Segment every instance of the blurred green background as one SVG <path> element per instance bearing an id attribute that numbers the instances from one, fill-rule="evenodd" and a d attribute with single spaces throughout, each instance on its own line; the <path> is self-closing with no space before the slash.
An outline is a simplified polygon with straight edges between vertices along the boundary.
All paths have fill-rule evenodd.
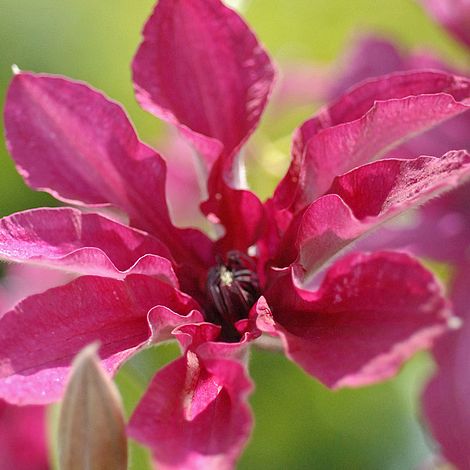
<path id="1" fill-rule="evenodd" d="M 418 400 L 420 388 L 432 365 L 424 354 L 414 359 L 394 381 L 360 390 L 348 390 L 332 393 L 314 381 L 279 354 L 254 350 L 249 367 L 257 388 L 251 399 L 256 422 L 252 438 L 239 464 L 240 469 L 266 468 L 273 469 L 413 469 L 429 456 L 433 446 L 421 427 Z M 156 145 L 165 128 L 163 124 L 140 109 L 135 102 L 131 85 L 129 65 L 139 41 L 141 28 L 153 5 L 153 0 L 0 0 L 0 81 L 2 108 L 6 89 L 11 76 L 11 64 L 17 64 L 21 69 L 62 74 L 88 82 L 125 105 L 142 139 Z M 333 62 L 357 33 L 371 31 L 397 40 L 406 48 L 418 45 L 431 48 L 457 61 L 462 60 L 463 53 L 424 13 L 417 2 L 409 0 L 252 0 L 243 3 L 243 13 L 282 69 L 287 62 L 302 61 L 313 66 Z M 165 345 L 139 355 L 119 373 L 118 382 L 125 396 L 127 411 L 131 411 L 155 369 L 178 354 L 175 346 Z M 49 196 L 29 191 L 16 173 L 3 144 L 0 148 L 0 215 L 36 206 L 57 204 Z M 260 151 L 268 160 L 283 154 L 286 165 L 289 136 L 297 124 L 315 110 L 315 103 L 306 103 L 282 116 L 269 117 L 269 112 L 257 137 Z M 258 191 L 266 196 L 274 183 L 274 175 L 257 167 L 258 174 L 251 175 Z M 145 469 L 146 454 L 134 446 L 131 458 L 134 469 Z"/>

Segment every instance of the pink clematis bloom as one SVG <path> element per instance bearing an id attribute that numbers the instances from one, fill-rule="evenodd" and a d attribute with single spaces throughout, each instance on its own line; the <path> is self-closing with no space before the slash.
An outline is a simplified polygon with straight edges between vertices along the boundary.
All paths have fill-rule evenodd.
<path id="1" fill-rule="evenodd" d="M 217 0 L 160 0 L 144 29 L 144 39 L 132 63 L 137 97 L 143 107 L 176 127 L 198 152 L 207 174 L 208 198 L 201 207 L 210 220 L 225 230 L 215 242 L 198 230 L 174 227 L 165 200 L 165 160 L 154 150 L 140 141 L 121 107 L 85 84 L 59 77 L 22 72 L 14 77 L 6 97 L 5 124 L 9 149 L 27 184 L 82 207 L 113 205 L 129 215 L 129 226 L 101 215 L 70 208 L 34 209 L 0 219 L 0 257 L 11 261 L 41 265 L 76 273 L 76 280 L 25 299 L 0 319 L 0 397 L 14 404 L 48 403 L 61 397 L 72 357 L 87 344 L 99 340 L 102 364 L 111 375 L 130 355 L 151 344 L 173 338 L 181 344 L 182 356 L 157 373 L 129 422 L 129 434 L 150 447 L 160 468 L 232 468 L 250 434 L 252 420 L 246 401 L 252 386 L 246 372 L 247 349 L 264 334 L 279 337 L 290 359 L 329 387 L 360 386 L 391 377 L 416 350 L 430 346 L 448 327 L 451 311 L 434 277 L 408 254 L 391 252 L 355 253 L 332 262 L 341 250 L 389 219 L 460 183 L 470 175 L 470 155 L 464 151 L 449 151 L 442 156 L 374 161 L 390 147 L 411 136 L 469 109 L 470 80 L 443 72 L 418 72 L 389 75 L 359 85 L 303 124 L 295 134 L 291 166 L 270 200 L 263 203 L 244 186 L 240 149 L 257 125 L 271 91 L 274 75 L 270 59 L 241 17 Z"/>
<path id="2" fill-rule="evenodd" d="M 459 331 L 445 335 L 432 350 L 438 369 L 423 393 L 423 408 L 432 433 L 440 445 L 443 456 L 460 470 L 470 470 L 470 453 L 468 449 L 470 422 L 470 373 L 466 373 L 470 359 L 469 297 L 468 282 L 470 271 L 470 184 L 466 183 L 459 188 L 444 195 L 421 208 L 410 225 L 381 229 L 363 245 L 369 248 L 404 247 L 416 254 L 449 264 L 453 269 L 449 292 L 454 311 L 463 321 L 463 326 Z M 355 61 L 348 62 L 333 88 L 334 92 L 338 93 L 359 81 L 386 72 L 414 69 L 427 63 L 431 67 L 449 71 L 449 66 L 430 54 L 403 54 L 390 42 L 375 38 L 366 38 L 357 44 L 350 55 Z M 428 152 L 432 149 L 445 149 L 453 142 L 461 148 L 470 148 L 468 129 L 470 125 L 470 115 L 464 114 L 453 119 L 401 146 L 396 152 L 408 157 L 419 152 Z M 458 18 L 458 7 L 461 2 L 452 2 L 453 10 L 449 2 L 426 2 L 436 8 L 448 8 Z M 360 65 L 367 60 L 367 68 Z M 446 26 L 451 27 L 441 18 Z"/>

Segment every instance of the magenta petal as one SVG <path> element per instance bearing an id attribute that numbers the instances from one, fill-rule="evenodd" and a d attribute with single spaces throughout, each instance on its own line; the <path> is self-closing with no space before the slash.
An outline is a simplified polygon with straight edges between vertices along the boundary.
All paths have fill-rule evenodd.
<path id="1" fill-rule="evenodd" d="M 463 178 L 470 176 L 470 155 L 463 151 L 449 152 L 440 158 L 422 157 L 412 160 L 382 160 L 365 165 L 335 179 L 330 189 L 330 193 L 320 198 L 310 205 L 301 217 L 299 228 L 295 233 L 296 246 L 292 241 L 288 236 L 279 250 L 283 257 L 281 266 L 293 261 L 299 252 L 299 261 L 308 276 L 319 269 L 324 262 L 354 240 L 405 210 L 424 202 L 434 196 L 459 184 Z"/>
<path id="2" fill-rule="evenodd" d="M 460 470 L 470 470 L 470 453 L 468 445 L 470 441 L 470 374 L 468 373 L 470 360 L 470 325 L 468 314 L 462 328 L 458 331 L 448 335 L 437 343 L 434 354 L 437 362 L 438 369 L 425 390 L 423 397 L 423 407 L 433 435 L 440 444 L 443 455 Z"/>
<path id="3" fill-rule="evenodd" d="M 452 34 L 470 48 L 470 2 L 467 0 L 421 0 L 421 1 L 435 19 L 443 25 Z"/>
<path id="4" fill-rule="evenodd" d="M 202 360 L 196 353 L 189 351 L 184 357 L 173 362 L 157 373 L 130 420 L 129 432 L 132 437 L 150 447 L 160 469 L 225 470 L 233 468 L 236 460 L 249 436 L 252 420 L 246 401 L 251 385 L 245 374 L 244 367 L 233 361 L 219 359 L 215 360 Z"/>
<path id="5" fill-rule="evenodd" d="M 196 324 L 187 324 L 190 322 L 186 322 L 175 329 L 173 333 L 184 351 L 197 351 L 198 356 L 203 359 L 228 359 L 246 363 L 247 359 L 247 345 L 260 334 L 252 331 L 242 332 L 242 337 L 240 341 L 236 342 L 225 342 L 220 338 L 221 326 L 210 323 L 204 322 Z M 245 324 L 249 321 L 245 319 L 239 322 Z"/>
<path id="6" fill-rule="evenodd" d="M 227 251 L 235 249 L 241 251 L 245 251 L 258 240 L 265 228 L 266 222 L 264 206 L 256 195 L 252 191 L 234 189 L 224 184 L 221 175 L 219 181 L 220 185 L 210 197 L 208 200 L 201 204 L 201 208 L 211 222 L 221 224 L 225 230 L 225 234 L 217 243 L 221 251 Z"/>
<path id="7" fill-rule="evenodd" d="M 201 258 L 211 250 L 211 243 L 201 232 L 175 229 L 170 221 L 165 196 L 165 184 L 166 168 L 163 158 L 153 150 L 139 141 L 133 128 L 122 108 L 99 92 L 82 83 L 55 76 L 26 73 L 19 73 L 14 78 L 9 88 L 5 109 L 5 126 L 8 147 L 19 171 L 31 187 L 47 191 L 64 201 L 89 205 L 113 204 L 129 214 L 132 224 L 154 234 L 170 249 L 188 259 L 187 248 L 192 242 L 201 247 Z"/>
<path id="8" fill-rule="evenodd" d="M 75 209 L 67 208 L 36 209 L 19 213 L 0 219 L 0 257 L 9 261 L 24 262 L 44 266 L 54 267 L 81 274 L 103 275 L 109 277 L 121 278 L 130 273 L 140 273 L 162 277 L 172 284 L 177 285 L 177 280 L 169 260 L 171 256 L 167 248 L 156 239 L 149 235 L 93 213 L 83 213 Z"/>
<path id="9" fill-rule="evenodd" d="M 236 12 L 226 7 L 218 0 L 160 0 L 143 31 L 144 39 L 134 59 L 133 68 L 137 98 L 144 108 L 159 117 L 178 126 L 201 153 L 212 160 L 220 154 L 223 146 L 224 155 L 230 155 L 238 148 L 256 127 L 272 86 L 274 74 L 270 60 L 249 28 Z"/>
<path id="10" fill-rule="evenodd" d="M 151 342 L 155 343 L 175 338 L 172 335 L 174 329 L 186 324 L 199 323 L 204 321 L 204 317 L 200 311 L 194 310 L 185 315 L 175 312 L 164 306 L 156 306 L 149 312 L 148 319 L 152 332 Z"/>
<path id="11" fill-rule="evenodd" d="M 119 105 L 85 84 L 60 77 L 27 73 L 20 73 L 15 76 L 9 88 L 5 109 L 5 124 L 8 147 L 20 171 L 30 186 L 36 189 L 45 189 L 62 200 L 97 205 L 112 203 L 128 211 L 132 215 L 149 216 L 156 211 L 162 217 L 167 218 L 167 211 L 164 192 L 165 164 L 161 157 L 139 141 L 132 126 L 123 110 Z M 150 199 L 154 204 L 147 204 Z"/>
<path id="12" fill-rule="evenodd" d="M 258 326 L 267 332 L 279 334 L 285 343 L 288 355 L 309 373 L 330 387 L 360 386 L 389 378 L 397 372 L 401 364 L 419 349 L 429 347 L 435 338 L 446 331 L 451 312 L 434 277 L 417 262 L 406 254 L 381 252 L 374 254 L 352 254 L 335 263 L 328 271 L 320 288 L 315 292 L 296 289 L 288 276 L 277 281 L 265 294 L 272 313 L 271 320 L 266 311 L 266 304 L 261 302 Z"/>
<path id="13" fill-rule="evenodd" d="M 70 283 L 27 298 L 0 318 L 0 397 L 10 402 L 20 404 L 36 404 L 52 402 L 60 397 L 71 360 L 86 345 L 96 341 L 101 343 L 100 355 L 105 368 L 111 373 L 137 348 L 143 345 L 151 335 L 146 316 L 152 307 L 160 304 L 184 315 L 198 307 L 191 299 L 165 283 L 147 276 L 133 275 L 123 281 L 93 276 L 80 277 Z"/>
<path id="14" fill-rule="evenodd" d="M 19 407 L 0 401 L 0 463 L 2 470 L 47 470 L 50 468 L 48 455 L 48 449 L 46 437 L 46 411 L 45 407 L 37 406 L 27 406 Z"/>
<path id="15" fill-rule="evenodd" d="M 357 166 L 378 158 L 391 147 L 398 145 L 401 141 L 427 129 L 468 109 L 470 93 L 470 80 L 444 73 L 434 72 L 411 72 L 393 74 L 367 81 L 353 89 L 330 106 L 324 109 L 315 117 L 305 122 L 298 130 L 295 137 L 293 149 L 293 160 L 286 175 L 277 188 L 275 196 L 277 204 L 281 207 L 289 207 L 293 210 L 298 210 L 326 191 L 336 175 L 342 174 Z"/>

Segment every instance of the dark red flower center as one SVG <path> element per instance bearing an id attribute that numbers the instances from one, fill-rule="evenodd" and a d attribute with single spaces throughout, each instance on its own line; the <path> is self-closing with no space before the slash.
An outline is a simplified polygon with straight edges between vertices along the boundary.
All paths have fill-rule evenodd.
<path id="1" fill-rule="evenodd" d="M 237 331 L 234 326 L 237 321 L 248 317 L 248 313 L 260 295 L 258 277 L 255 271 L 255 263 L 250 257 L 237 251 L 231 251 L 227 253 L 225 260 L 219 260 L 218 264 L 210 269 L 207 278 L 207 293 L 210 305 L 209 304 L 208 320 L 213 322 L 222 326 L 223 332 L 223 336 L 227 339 L 237 336 Z"/>

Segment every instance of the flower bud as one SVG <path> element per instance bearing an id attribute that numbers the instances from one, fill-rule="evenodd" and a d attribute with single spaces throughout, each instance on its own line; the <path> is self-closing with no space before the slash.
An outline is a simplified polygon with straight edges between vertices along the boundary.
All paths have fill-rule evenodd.
<path id="1" fill-rule="evenodd" d="M 118 470 L 127 468 L 127 444 L 122 404 L 117 388 L 103 370 L 96 353 L 97 345 L 93 344 L 82 350 L 75 359 L 69 381 L 62 404 L 59 422 L 59 469 L 64 470 Z"/>

